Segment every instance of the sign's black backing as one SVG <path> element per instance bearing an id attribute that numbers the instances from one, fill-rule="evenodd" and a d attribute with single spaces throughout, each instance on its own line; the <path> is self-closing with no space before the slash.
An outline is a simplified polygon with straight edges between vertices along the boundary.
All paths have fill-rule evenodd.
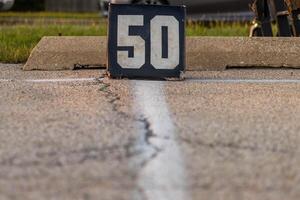
<path id="1" fill-rule="evenodd" d="M 175 78 L 179 78 L 185 70 L 185 21 L 186 11 L 185 6 L 172 6 L 150 5 L 138 5 L 116 4 L 110 4 L 109 9 L 108 51 L 108 68 L 109 76 L 113 78 L 141 78 L 154 79 Z M 177 67 L 173 69 L 157 69 L 151 64 L 150 29 L 150 20 L 159 15 L 160 16 L 173 16 L 178 20 L 179 24 L 179 63 Z M 144 26 L 130 26 L 128 35 L 136 35 L 142 37 L 145 41 L 145 64 L 141 68 L 137 69 L 125 69 L 120 66 L 117 61 L 117 55 L 118 51 L 124 51 L 124 48 L 128 53 L 129 57 L 134 55 L 134 48 L 129 46 L 125 47 L 118 47 L 117 41 L 118 21 L 118 15 L 144 15 Z"/>

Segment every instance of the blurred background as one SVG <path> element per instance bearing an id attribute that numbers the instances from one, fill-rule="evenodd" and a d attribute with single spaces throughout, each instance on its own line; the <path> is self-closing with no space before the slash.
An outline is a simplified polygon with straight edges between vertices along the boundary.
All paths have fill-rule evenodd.
<path id="1" fill-rule="evenodd" d="M 2 3 L 2 10 L 23 11 L 43 11 L 66 12 L 98 12 L 99 10 L 105 15 L 108 9 L 108 4 L 110 0 L 49 0 L 0 0 L 0 6 Z M 125 3 L 132 4 L 137 3 L 141 4 L 150 3 L 170 5 L 186 5 L 189 14 L 198 14 L 198 16 L 208 14 L 218 14 L 225 13 L 234 15 L 238 18 L 240 13 L 250 13 L 248 7 L 252 0 L 185 0 L 111 0 L 114 3 Z M 245 17 L 245 15 L 241 16 Z"/>
<path id="2" fill-rule="evenodd" d="M 22 63 L 26 61 L 32 49 L 43 36 L 102 36 L 107 34 L 107 12 L 109 0 L 0 0 L 0 62 L 9 63 Z M 183 4 L 187 6 L 188 16 L 186 32 L 188 36 L 248 36 L 250 24 L 254 14 L 250 13 L 249 5 L 253 0 L 111 0 L 115 3 L 131 3 L 142 4 L 149 3 L 175 5 L 181 5 Z"/>

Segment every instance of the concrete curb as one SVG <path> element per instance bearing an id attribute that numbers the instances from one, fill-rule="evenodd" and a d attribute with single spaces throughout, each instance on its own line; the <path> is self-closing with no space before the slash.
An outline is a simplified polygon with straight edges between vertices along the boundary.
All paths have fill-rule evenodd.
<path id="1" fill-rule="evenodd" d="M 187 37 L 186 44 L 187 70 L 224 70 L 231 67 L 277 67 L 300 68 L 300 38 L 258 38 L 236 37 Z M 33 50 L 27 62 L 22 69 L 27 70 L 71 70 L 78 66 L 89 68 L 96 66 L 106 67 L 107 41 L 107 37 L 90 37 L 44 37 Z"/>
<path id="2" fill-rule="evenodd" d="M 31 53 L 26 63 L 23 68 L 23 70 L 64 70 L 73 70 L 76 66 L 81 67 L 93 68 L 94 67 L 106 67 L 106 52 L 107 46 L 106 37 L 96 37 L 84 36 L 76 37 L 70 36 L 64 37 L 43 37 Z"/>
<path id="3" fill-rule="evenodd" d="M 188 70 L 224 70 L 231 67 L 277 67 L 300 68 L 300 38 L 259 38 L 237 37 L 193 37 L 187 39 L 187 62 Z"/>

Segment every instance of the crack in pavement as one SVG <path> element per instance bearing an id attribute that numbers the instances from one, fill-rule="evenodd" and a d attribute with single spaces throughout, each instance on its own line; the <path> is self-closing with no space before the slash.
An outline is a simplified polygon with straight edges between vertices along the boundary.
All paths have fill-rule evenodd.
<path id="1" fill-rule="evenodd" d="M 91 161 L 95 161 L 102 162 L 108 159 L 114 159 L 120 161 L 122 161 L 136 157 L 141 158 L 141 154 L 144 154 L 144 149 L 140 148 L 136 148 L 136 144 L 138 139 L 135 137 L 130 137 L 125 145 L 99 146 L 91 146 L 85 147 L 81 149 L 69 150 L 65 150 L 43 151 L 43 149 L 31 152 L 21 153 L 17 153 L 1 160 L 0 161 L 0 166 L 5 167 L 13 167 L 17 168 L 36 167 L 41 166 L 49 168 L 52 167 L 61 167 L 73 165 L 79 165 Z M 105 95 L 109 104 L 112 105 L 112 111 L 124 118 L 130 118 L 135 121 L 142 123 L 146 130 L 146 138 L 145 142 L 148 143 L 148 139 L 152 136 L 150 126 L 146 120 L 141 120 L 132 115 L 121 110 L 121 98 L 119 94 L 114 92 L 110 89 L 111 85 L 109 83 L 105 83 L 103 79 L 97 79 L 98 84 L 101 84 L 99 91 L 103 92 Z M 140 161 L 138 166 L 143 166 L 144 161 Z"/>
<path id="2" fill-rule="evenodd" d="M 87 147 L 80 149 L 68 151 L 61 151 L 39 152 L 35 152 L 30 154 L 26 153 L 20 155 L 14 155 L 0 161 L 0 166 L 17 167 L 23 168 L 28 167 L 40 166 L 53 167 L 60 167 L 72 165 L 82 164 L 89 161 L 105 161 L 108 159 L 115 159 L 121 161 L 137 155 L 137 153 L 128 155 L 127 153 L 129 145 L 125 144 L 120 146 L 116 145 L 100 147 Z"/>
<path id="3" fill-rule="evenodd" d="M 169 143 L 167 142 L 172 139 L 169 134 L 164 135 L 160 136 L 154 132 L 153 128 L 151 123 L 149 119 L 143 115 L 138 116 L 138 117 L 134 114 L 130 114 L 123 111 L 121 109 L 122 104 L 119 103 L 122 101 L 120 94 L 113 92 L 114 90 L 118 91 L 119 89 L 109 83 L 104 79 L 101 82 L 102 86 L 99 90 L 104 93 L 109 100 L 109 102 L 112 106 L 113 111 L 126 118 L 130 118 L 140 124 L 142 128 L 142 132 L 139 136 L 139 138 L 132 138 L 131 142 L 126 145 L 126 154 L 128 158 L 134 158 L 134 161 L 130 161 L 135 164 L 133 164 L 133 169 L 137 169 L 141 170 L 147 166 L 152 161 L 157 158 L 160 153 L 164 152 L 165 147 L 161 144 Z"/>
<path id="4" fill-rule="evenodd" d="M 112 110 L 122 116 L 126 118 L 130 118 L 134 120 L 136 120 L 135 117 L 134 117 L 129 114 L 125 112 L 120 109 L 121 105 L 119 103 L 121 100 L 121 98 L 119 94 L 115 93 L 111 90 L 112 85 L 110 83 L 104 82 L 107 80 L 103 79 L 98 82 L 102 84 L 102 86 L 99 90 L 99 91 L 104 93 L 106 98 L 108 99 L 108 101 L 112 106 Z"/>
<path id="5" fill-rule="evenodd" d="M 148 119 L 143 117 L 144 118 L 142 118 L 138 120 L 144 124 L 144 130 L 145 132 L 143 138 L 144 136 L 144 140 L 146 144 L 152 147 L 158 151 L 161 151 L 161 148 L 157 147 L 156 145 L 151 142 L 151 139 L 154 139 L 167 140 L 166 138 L 162 138 L 160 137 L 156 134 L 154 132 L 151 127 L 151 124 Z"/>
<path id="6" fill-rule="evenodd" d="M 112 110 L 122 116 L 126 118 L 130 118 L 138 123 L 142 123 L 143 131 L 144 133 L 139 137 L 141 138 L 134 139 L 125 146 L 126 152 L 127 157 L 131 157 L 138 156 L 138 157 L 134 163 L 138 165 L 133 168 L 143 168 L 153 159 L 157 157 L 157 155 L 163 150 L 151 143 L 151 138 L 158 138 L 158 136 L 154 134 L 152 128 L 151 130 L 151 125 L 148 119 L 144 117 L 136 117 L 135 115 L 131 115 L 125 112 L 120 109 L 121 105 L 120 104 L 121 98 L 119 94 L 113 92 L 111 88 L 113 86 L 109 83 L 105 82 L 105 80 L 100 80 L 103 85 L 100 89 L 100 91 L 105 93 L 106 97 L 110 100 L 108 101 L 112 106 Z M 146 152 L 153 152 L 149 153 Z"/>
<path id="7" fill-rule="evenodd" d="M 143 140 L 138 143 L 135 145 L 142 146 L 144 152 L 151 152 L 144 159 L 144 161 L 141 161 L 141 165 L 140 163 L 141 168 L 144 168 L 163 151 L 163 149 L 158 147 L 154 144 L 151 141 L 152 138 L 154 138 L 158 139 L 159 137 L 153 133 L 153 130 L 151 129 L 151 125 L 147 118 L 142 118 L 139 120 L 144 126 L 144 132 L 141 136 L 142 139 Z"/>
<path id="8" fill-rule="evenodd" d="M 227 143 L 218 141 L 211 143 L 207 143 L 203 141 L 198 139 L 196 140 L 185 138 L 181 136 L 179 139 L 181 141 L 190 145 L 195 145 L 202 146 L 213 149 L 221 148 L 225 149 L 240 150 L 246 150 L 252 152 L 259 152 L 257 151 L 264 152 L 272 153 L 291 154 L 295 154 L 296 152 L 294 151 L 282 149 L 268 148 L 261 148 L 257 146 L 245 145 L 240 145 L 236 144 L 233 142 L 229 142 Z"/>

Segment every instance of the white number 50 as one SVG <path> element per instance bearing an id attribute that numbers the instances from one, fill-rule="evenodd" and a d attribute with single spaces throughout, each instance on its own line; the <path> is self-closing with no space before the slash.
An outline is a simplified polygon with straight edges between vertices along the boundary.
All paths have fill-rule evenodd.
<path id="1" fill-rule="evenodd" d="M 173 69 L 177 67 L 180 61 L 179 22 L 175 17 L 171 16 L 155 16 L 150 22 L 150 42 L 151 60 L 150 58 L 151 65 L 157 69 Z M 118 15 L 118 19 L 117 42 L 118 47 L 133 47 L 133 57 L 129 57 L 129 53 L 120 49 L 117 53 L 117 61 L 119 65 L 123 68 L 130 69 L 138 69 L 142 67 L 145 63 L 146 57 L 145 40 L 140 36 L 133 36 L 129 35 L 129 26 L 144 26 L 144 15 Z M 163 40 L 162 35 L 162 27 L 167 27 L 168 32 L 167 51 L 167 58 L 163 58 L 163 48 L 162 44 Z"/>

